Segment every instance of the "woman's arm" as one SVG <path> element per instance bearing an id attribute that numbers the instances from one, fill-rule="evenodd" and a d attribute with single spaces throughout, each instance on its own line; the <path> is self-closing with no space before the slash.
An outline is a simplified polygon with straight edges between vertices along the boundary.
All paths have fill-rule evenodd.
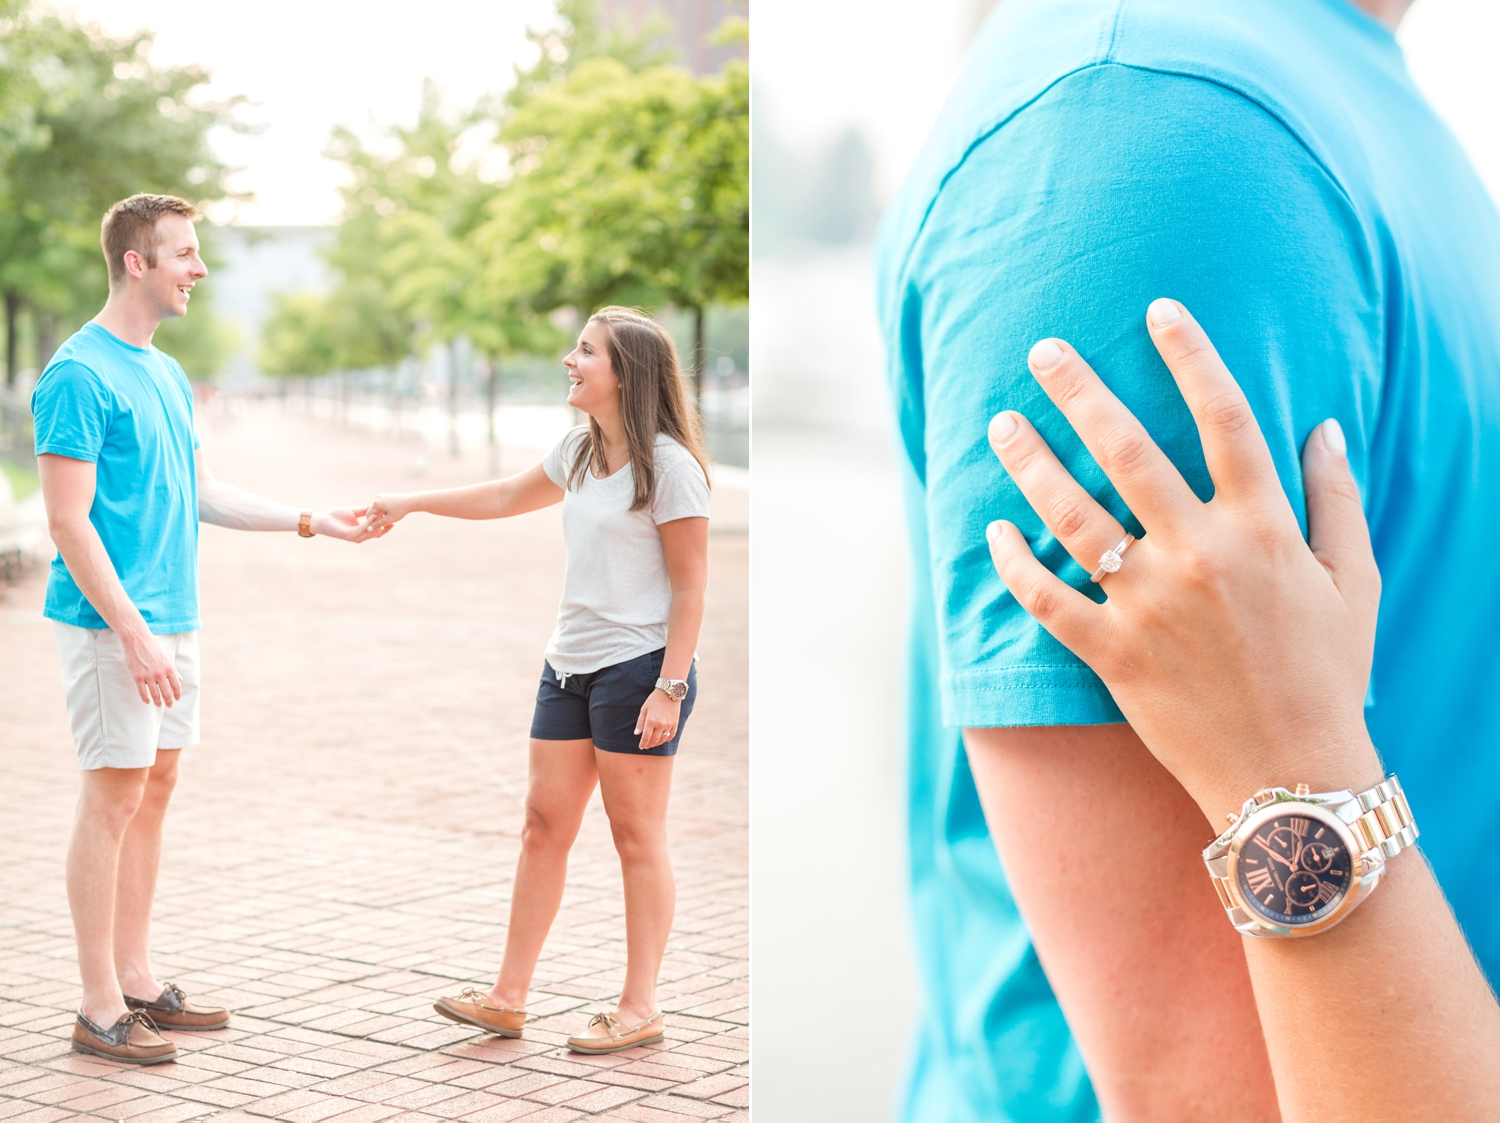
<path id="1" fill-rule="evenodd" d="M 382 535 L 409 513 L 422 512 L 448 517 L 479 520 L 509 517 L 522 514 L 561 502 L 565 491 L 551 480 L 540 463 L 515 476 L 459 488 L 412 493 L 379 494 L 367 509 L 366 526 L 376 536 Z"/>
<path id="2" fill-rule="evenodd" d="M 1153 336 L 1197 423 L 1216 495 L 1202 504 L 1141 426 L 1070 347 L 1052 339 L 1038 344 L 1030 356 L 1033 375 L 1067 418 L 1147 531 L 1102 583 L 1109 599 L 1100 605 L 1064 584 L 1034 558 L 1019 531 L 1007 522 L 991 526 L 991 549 L 1000 575 L 1019 603 L 1099 674 L 1139 737 L 1215 824 L 1260 788 L 1308 783 L 1314 791 L 1367 788 L 1381 778 L 1380 761 L 1363 724 L 1363 699 L 1371 663 L 1379 584 L 1359 497 L 1336 422 L 1319 426 L 1303 451 L 1310 541 L 1304 541 L 1249 406 L 1201 328 L 1175 301 L 1157 301 L 1147 317 Z M 1287 1120 L 1490 1119 L 1500 1101 L 1500 1011 L 1428 867 L 1418 857 L 1397 855 L 1373 898 L 1328 932 L 1300 939 L 1244 939 L 1245 953 L 1283 1116 Z M 1090 570 L 1123 533 L 1117 521 L 1076 485 L 1024 417 L 1002 413 L 991 427 L 992 444 L 1018 486 L 1072 556 Z"/>
<path id="3" fill-rule="evenodd" d="M 672 595 L 667 625 L 668 636 L 660 678 L 686 680 L 695 653 L 702 625 L 707 574 L 708 518 L 689 517 L 658 524 Z M 676 734 L 680 713 L 680 703 L 672 701 L 662 690 L 653 690 L 641 707 L 636 731 L 641 737 L 640 748 L 647 749 L 669 741 Z"/>

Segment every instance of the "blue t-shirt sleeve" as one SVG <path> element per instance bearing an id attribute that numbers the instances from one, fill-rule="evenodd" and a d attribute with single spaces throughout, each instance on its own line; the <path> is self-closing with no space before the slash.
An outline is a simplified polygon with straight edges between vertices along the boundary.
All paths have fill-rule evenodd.
<path id="1" fill-rule="evenodd" d="M 52 454 L 95 463 L 103 447 L 113 409 L 111 394 L 97 374 L 87 366 L 72 360 L 64 360 L 49 367 L 38 381 L 32 397 L 33 422 L 36 455 Z"/>
<path id="2" fill-rule="evenodd" d="M 1312 427 L 1331 415 L 1344 425 L 1355 472 L 1363 484 L 1381 385 L 1384 323 L 1371 238 L 1339 186 L 1286 126 L 1248 98 L 1206 80 L 1103 64 L 1063 80 L 971 150 L 938 195 L 913 250 L 899 297 L 907 391 L 901 406 L 903 438 L 927 489 L 930 551 L 939 634 L 943 721 L 956 726 L 1096 724 L 1123 720 L 1101 680 L 1023 611 L 993 572 L 983 528 L 998 517 L 1017 523 L 1047 567 L 1097 599 L 1103 595 L 1046 529 L 995 459 L 986 442 L 986 424 L 999 409 L 1016 409 L 1031 419 L 1074 476 L 1134 533 L 1143 533 L 1059 411 L 1044 396 L 1025 366 L 1033 342 L 1052 335 L 1069 340 L 1144 424 L 1204 500 L 1213 494 L 1195 426 L 1143 325 L 1145 309 L 1159 295 L 1181 299 L 1205 327 L 1254 407 L 1288 496 L 1305 522 L 1299 452 Z"/>

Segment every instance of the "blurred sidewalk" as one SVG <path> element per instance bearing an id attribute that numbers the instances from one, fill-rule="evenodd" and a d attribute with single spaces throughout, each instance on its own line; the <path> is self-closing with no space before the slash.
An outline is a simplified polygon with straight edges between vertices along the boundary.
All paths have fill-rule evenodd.
<path id="1" fill-rule="evenodd" d="M 433 1014 L 433 998 L 492 981 L 499 963 L 521 819 L 531 701 L 560 591 L 564 556 L 557 508 L 494 524 L 412 517 L 385 539 L 364 545 L 203 529 L 204 698 L 202 747 L 189 751 L 168 827 L 156 916 L 157 972 L 197 998 L 235 1008 L 233 1028 L 213 1034 L 177 1034 L 179 1062 L 139 1070 L 73 1054 L 67 1044 L 79 994 L 62 868 L 77 784 L 50 627 L 40 616 L 45 571 L 34 569 L 0 601 L 0 769 L 10 789 L 0 819 L 0 1120 L 43 1123 L 72 1118 L 154 1121 L 287 1119 L 297 1123 L 446 1119 L 493 1121 L 748 1119 L 747 714 L 747 495 L 723 485 L 716 491 L 709 610 L 700 650 L 701 697 L 677 761 L 670 825 L 680 898 L 659 992 L 668 1019 L 667 1042 L 609 1057 L 573 1057 L 562 1042 L 612 1001 L 623 978 L 623 912 L 618 867 L 597 794 L 574 850 L 567 894 L 536 976 L 525 1040 L 492 1039 Z M 274 404 L 224 403 L 203 425 L 210 464 L 220 478 L 295 504 L 362 505 L 375 491 L 452 486 L 485 478 L 481 454 L 455 461 L 436 448 L 421 479 L 411 478 L 421 447 L 343 430 L 325 421 L 283 415 Z M 506 449 L 506 473 L 538 460 L 541 452 Z"/>

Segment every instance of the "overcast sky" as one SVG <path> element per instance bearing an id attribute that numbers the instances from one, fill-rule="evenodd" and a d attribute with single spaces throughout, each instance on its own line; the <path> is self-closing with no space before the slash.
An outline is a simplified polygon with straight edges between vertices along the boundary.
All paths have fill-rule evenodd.
<path id="1" fill-rule="evenodd" d="M 212 97 L 246 94 L 259 103 L 243 112 L 243 119 L 267 125 L 262 136 L 223 135 L 215 139 L 222 159 L 245 168 L 234 186 L 256 192 L 256 203 L 216 217 L 258 224 L 328 223 L 338 216 L 339 167 L 321 157 L 332 127 L 339 123 L 370 133 L 372 124 L 414 121 L 424 76 L 437 78 L 455 104 L 468 104 L 487 91 L 503 90 L 511 84 L 514 64 L 535 58 L 524 29 L 549 25 L 554 9 L 553 0 L 423 0 L 398 4 L 387 0 L 232 0 L 87 0 L 64 7 L 118 35 L 146 28 L 158 33 L 153 59 L 162 63 L 199 63 L 213 71 Z"/>

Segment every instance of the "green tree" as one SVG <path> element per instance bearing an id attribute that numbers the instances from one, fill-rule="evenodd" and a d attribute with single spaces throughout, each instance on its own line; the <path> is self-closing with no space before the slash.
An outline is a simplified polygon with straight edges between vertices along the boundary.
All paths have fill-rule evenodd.
<path id="1" fill-rule="evenodd" d="M 7 379 L 13 382 L 16 370 L 16 321 L 24 309 L 31 313 L 42 361 L 49 357 L 60 328 L 81 322 L 95 311 L 107 292 L 107 277 L 98 242 L 99 221 L 110 203 L 141 190 L 175 194 L 205 202 L 225 197 L 225 167 L 214 157 L 206 137 L 212 126 L 234 123 L 235 102 L 207 103 L 195 96 L 209 75 L 199 67 L 160 67 L 149 62 L 150 35 L 117 38 L 43 10 L 13 5 L 5 19 L 3 109 L 12 106 L 0 145 L 0 285 L 7 317 Z M 205 323 L 178 333 L 206 344 L 214 338 L 206 290 L 195 299 L 195 318 Z"/>
<path id="2" fill-rule="evenodd" d="M 748 76 L 743 64 L 732 64 L 720 75 L 701 80 L 670 66 L 633 70 L 613 57 L 585 59 L 555 87 L 527 98 L 502 119 L 500 138 L 510 157 L 513 176 L 494 197 L 475 240 L 487 258 L 481 280 L 491 307 L 548 310 L 570 304 L 585 309 L 608 303 L 678 305 L 696 316 L 694 367 L 702 350 L 703 311 L 709 303 L 742 301 L 748 297 Z"/>

